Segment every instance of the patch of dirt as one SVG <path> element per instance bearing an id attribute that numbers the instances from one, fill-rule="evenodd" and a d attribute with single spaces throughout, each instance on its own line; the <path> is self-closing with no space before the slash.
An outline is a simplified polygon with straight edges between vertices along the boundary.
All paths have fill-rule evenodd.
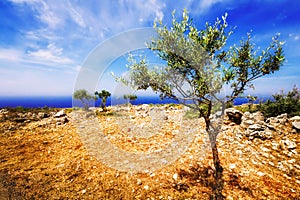
<path id="1" fill-rule="evenodd" d="M 59 124 L 50 122 L 53 118 L 28 121 L 25 123 L 14 120 L 18 115 L 9 111 L 1 116 L 0 133 L 0 199 L 159 199 L 209 199 L 214 186 L 212 157 L 204 128 L 203 120 L 197 119 L 181 119 L 180 124 L 176 116 L 183 111 L 181 107 L 171 108 L 167 107 L 157 109 L 135 107 L 127 109 L 118 109 L 113 111 L 115 115 L 101 115 L 97 117 L 100 129 L 111 143 L 128 152 L 145 153 L 151 153 L 163 148 L 181 133 L 181 126 L 189 127 L 190 130 L 197 130 L 194 140 L 189 146 L 188 150 L 174 162 L 156 171 L 135 173 L 122 172 L 109 167 L 98 160 L 90 154 L 78 132 L 80 128 L 74 121 L 72 113 L 68 113 L 69 122 Z M 244 130 L 238 125 L 226 125 L 223 132 L 219 134 L 218 141 L 219 154 L 223 168 L 224 188 L 222 192 L 226 199 L 300 199 L 300 134 L 291 134 L 289 125 L 271 140 L 262 140 L 258 139 L 250 140 L 244 137 L 237 137 L 238 133 Z M 285 149 L 281 144 L 282 140 L 296 141 L 297 147 L 291 149 Z M 158 120 L 151 124 L 151 120 L 156 116 Z M 140 134 L 141 130 L 147 130 Z"/>

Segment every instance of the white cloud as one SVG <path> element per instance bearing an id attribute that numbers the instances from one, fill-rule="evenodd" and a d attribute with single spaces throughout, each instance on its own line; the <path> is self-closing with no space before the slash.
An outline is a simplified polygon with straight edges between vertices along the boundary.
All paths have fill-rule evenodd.
<path id="1" fill-rule="evenodd" d="M 61 23 L 61 19 L 60 19 L 55 11 L 56 10 L 52 8 L 54 7 L 49 6 L 47 2 L 43 0 L 9 0 L 12 2 L 18 4 L 30 4 L 32 8 L 32 10 L 37 11 L 37 16 L 36 16 L 41 22 L 45 23 L 48 27 L 53 28 L 57 26 L 57 25 Z"/>
<path id="2" fill-rule="evenodd" d="M 208 11 L 209 8 L 216 3 L 221 2 L 223 1 L 221 0 L 202 0 L 200 3 L 199 7 L 202 13 L 203 12 Z"/>
<path id="3" fill-rule="evenodd" d="M 291 33 L 289 35 L 290 38 L 296 41 L 298 41 L 300 39 L 299 35 Z"/>
<path id="4" fill-rule="evenodd" d="M 50 28 L 54 28 L 60 24 L 62 23 L 60 18 L 53 12 L 46 2 L 41 1 L 42 5 L 42 7 L 40 7 L 39 14 L 37 17 L 43 22 L 49 26 Z"/>
<path id="5" fill-rule="evenodd" d="M 0 48 L 0 63 L 1 69 L 5 69 L 16 70 L 16 73 L 19 73 L 21 71 L 25 71 L 29 69 L 33 70 L 44 71 L 48 72 L 51 71 L 57 71 L 57 70 L 65 72 L 69 71 L 74 72 L 78 70 L 74 67 L 74 61 L 66 56 L 63 56 L 63 49 L 57 47 L 53 44 L 49 44 L 46 49 L 38 49 L 34 51 L 29 51 L 25 53 L 23 50 L 17 49 L 12 49 Z"/>
<path id="6" fill-rule="evenodd" d="M 85 21 L 84 20 L 80 13 L 75 9 L 69 1 L 68 0 L 68 5 L 70 9 L 69 12 L 69 13 L 71 17 L 74 21 L 76 23 L 81 27 L 84 28 L 86 27 Z"/>
<path id="7" fill-rule="evenodd" d="M 130 29 L 147 27 L 152 26 L 153 20 L 162 18 L 164 22 L 170 22 L 172 10 L 177 9 L 176 15 L 181 15 L 183 8 L 187 8 L 193 17 L 206 13 L 213 9 L 213 6 L 219 3 L 230 2 L 234 2 L 231 0 L 202 0 L 198 1 L 194 0 L 181 1 L 137 0 L 118 0 L 113 1 L 109 0 L 93 1 L 74 1 L 66 0 L 62 1 L 44 0 L 10 0 L 18 6 L 23 6 L 29 11 L 25 11 L 37 17 L 31 27 L 24 29 L 17 27 L 23 35 L 23 42 L 19 43 L 17 48 L 0 48 L 0 68 L 4 68 L 3 62 L 10 63 L 12 67 L 17 62 L 24 67 L 40 69 L 56 72 L 61 69 L 66 73 L 73 75 L 81 70 L 81 64 L 92 49 L 109 37 Z M 289 42 L 293 42 L 293 48 L 290 48 L 291 53 L 295 54 L 300 51 L 296 51 L 294 43 L 300 41 L 299 34 L 295 34 L 289 35 L 287 45 L 292 46 Z M 260 44 L 270 40 L 274 33 L 271 35 L 255 35 L 253 39 Z M 288 46 L 286 46 L 285 52 L 289 51 Z M 114 48 L 106 53 L 114 52 Z M 50 45 L 45 47 L 45 43 Z M 54 80 L 58 79 L 53 76 Z M 27 78 L 31 78 L 28 74 Z M 44 76 L 48 75 L 45 72 Z"/>
<path id="8" fill-rule="evenodd" d="M 49 44 L 46 49 L 40 49 L 36 51 L 28 51 L 27 54 L 31 60 L 41 61 L 46 64 L 52 63 L 61 64 L 70 64 L 73 62 L 72 60 L 68 58 L 63 56 L 63 49 L 61 48 L 56 47 L 55 44 Z"/>

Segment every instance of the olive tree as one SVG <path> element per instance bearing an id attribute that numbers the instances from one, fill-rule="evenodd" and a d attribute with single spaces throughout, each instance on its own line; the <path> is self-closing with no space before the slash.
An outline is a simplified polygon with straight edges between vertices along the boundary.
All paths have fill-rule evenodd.
<path id="1" fill-rule="evenodd" d="M 234 32 L 228 29 L 227 18 L 227 14 L 216 20 L 214 24 L 206 23 L 204 30 L 198 30 L 190 18 L 185 9 L 181 20 L 177 20 L 173 11 L 172 27 L 168 27 L 160 21 L 155 21 L 154 28 L 158 35 L 148 44 L 148 48 L 156 53 L 167 65 L 163 67 L 152 67 L 147 61 L 146 57 L 135 58 L 130 54 L 128 67 L 129 71 L 129 78 L 119 78 L 118 80 L 138 90 L 144 90 L 151 88 L 154 92 L 159 93 L 162 99 L 167 98 L 174 99 L 196 111 L 200 117 L 204 118 L 212 152 L 215 170 L 214 175 L 215 181 L 214 198 L 222 199 L 222 173 L 223 169 L 219 158 L 217 144 L 217 136 L 220 131 L 220 123 L 212 121 L 211 117 L 213 105 L 222 105 L 222 113 L 224 113 L 225 105 L 233 102 L 234 99 L 242 95 L 244 91 L 252 86 L 252 81 L 267 74 L 271 74 L 280 69 L 284 60 L 283 49 L 282 47 L 283 43 L 278 40 L 278 35 L 272 38 L 270 45 L 263 51 L 256 51 L 249 33 L 246 40 L 241 40 L 240 44 L 235 46 L 227 47 L 227 39 Z M 221 96 L 220 92 L 227 84 L 231 89 L 230 94 Z"/>
<path id="2" fill-rule="evenodd" d="M 132 104 L 137 98 L 137 96 L 133 94 L 125 94 L 123 97 L 124 99 L 128 101 L 128 103 Z"/>
<path id="3" fill-rule="evenodd" d="M 99 97 L 100 101 L 101 99 L 100 106 L 103 110 L 104 111 L 106 111 L 107 110 L 106 105 L 107 99 L 110 95 L 111 97 L 111 93 L 105 90 L 103 90 L 100 92 L 97 91 L 93 94 L 95 94 L 95 98 L 98 99 Z"/>
<path id="4" fill-rule="evenodd" d="M 84 106 L 84 109 L 87 110 L 88 110 L 89 106 L 88 102 L 92 99 L 92 96 L 86 91 L 88 90 L 82 89 L 78 90 L 76 90 L 73 95 L 74 98 L 80 100 Z"/>

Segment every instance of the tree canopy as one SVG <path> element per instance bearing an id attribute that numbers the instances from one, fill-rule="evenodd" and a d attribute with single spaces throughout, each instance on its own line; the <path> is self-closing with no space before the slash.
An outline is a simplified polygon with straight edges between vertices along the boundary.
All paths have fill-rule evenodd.
<path id="1" fill-rule="evenodd" d="M 208 133 L 212 150 L 215 169 L 215 175 L 216 186 L 214 199 L 222 199 L 222 173 L 223 169 L 219 160 L 216 140 L 220 129 L 211 123 L 211 116 L 212 106 L 221 103 L 223 112 L 227 103 L 231 103 L 236 98 L 243 94 L 246 89 L 253 87 L 252 82 L 256 79 L 279 70 L 285 59 L 283 52 L 283 43 L 278 39 L 279 34 L 273 37 L 269 46 L 263 52 L 256 49 L 251 39 L 251 35 L 249 32 L 246 40 L 241 40 L 239 45 L 235 45 L 230 47 L 226 45 L 229 37 L 234 31 L 228 30 L 227 17 L 227 13 L 220 19 L 217 18 L 214 24 L 206 23 L 204 30 L 199 30 L 193 23 L 185 9 L 180 20 L 176 19 L 174 11 L 173 14 L 172 27 L 164 26 L 162 21 L 155 21 L 154 26 L 157 36 L 148 44 L 148 48 L 153 51 L 163 60 L 168 64 L 163 67 L 152 67 L 147 61 L 147 57 L 142 57 L 138 60 L 131 55 L 129 58 L 128 70 L 129 68 L 129 78 L 123 78 L 117 79 L 137 90 L 144 90 L 151 88 L 154 92 L 159 93 L 161 98 L 171 98 L 197 111 L 200 117 L 205 119 L 207 133 Z M 231 92 L 223 97 L 219 94 L 222 89 L 226 84 L 231 88 Z"/>
<path id="2" fill-rule="evenodd" d="M 111 93 L 105 90 L 103 90 L 100 92 L 97 91 L 94 93 L 97 100 L 98 97 L 101 101 L 100 104 L 100 106 L 104 111 L 106 111 L 106 105 L 107 99 L 110 95 L 111 97 Z"/>
<path id="3" fill-rule="evenodd" d="M 234 99 L 243 94 L 246 89 L 253 87 L 252 82 L 256 79 L 279 70 L 283 63 L 284 59 L 282 44 L 278 39 L 279 34 L 273 37 L 271 43 L 265 50 L 261 51 L 256 50 L 249 33 L 246 40 L 241 40 L 239 46 L 226 47 L 228 37 L 234 32 L 232 30 L 228 30 L 227 15 L 222 16 L 222 20 L 217 19 L 213 25 L 206 23 L 205 29 L 199 31 L 192 21 L 185 9 L 181 20 L 177 20 L 173 11 L 172 27 L 169 28 L 160 21 L 155 22 L 154 27 L 157 33 L 157 37 L 153 38 L 152 42 L 148 44 L 148 48 L 156 53 L 161 59 L 166 61 L 167 66 L 163 67 L 151 67 L 147 62 L 146 56 L 137 61 L 133 56 L 129 57 L 129 79 L 121 79 L 125 84 L 130 85 L 137 90 L 141 89 L 145 90 L 150 88 L 155 92 L 159 93 L 161 98 L 172 98 L 184 104 L 188 99 L 193 104 L 185 104 L 199 111 L 201 117 L 208 119 L 210 115 L 211 106 L 214 101 L 220 101 L 218 94 L 225 85 L 230 85 L 232 92 L 226 96 L 226 102 L 232 102 Z M 205 105 L 204 111 L 200 105 Z"/>
<path id="4" fill-rule="evenodd" d="M 131 94 L 125 94 L 123 97 L 124 99 L 130 101 L 128 102 L 132 104 L 134 100 L 135 101 L 137 99 L 137 95 Z"/>
<path id="5" fill-rule="evenodd" d="M 86 91 L 88 90 L 82 89 L 78 90 L 76 90 L 73 95 L 74 98 L 80 100 L 84 106 L 85 110 L 88 110 L 89 104 L 88 106 L 88 101 L 92 99 L 92 96 Z"/>

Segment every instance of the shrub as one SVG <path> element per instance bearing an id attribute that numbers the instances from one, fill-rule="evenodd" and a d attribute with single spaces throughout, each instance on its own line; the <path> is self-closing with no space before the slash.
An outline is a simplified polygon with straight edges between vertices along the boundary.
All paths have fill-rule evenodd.
<path id="1" fill-rule="evenodd" d="M 253 113 L 259 111 L 259 107 L 258 109 L 259 105 L 258 104 L 246 103 L 248 104 L 244 104 L 234 107 L 244 113 L 247 112 Z"/>
<path id="2" fill-rule="evenodd" d="M 267 117 L 274 117 L 284 113 L 287 113 L 289 117 L 295 116 L 296 115 L 300 115 L 300 92 L 299 90 L 295 85 L 294 88 L 286 94 L 282 91 L 280 93 L 272 95 L 274 99 L 275 100 L 268 100 L 264 103 L 257 106 L 260 111 Z"/>

